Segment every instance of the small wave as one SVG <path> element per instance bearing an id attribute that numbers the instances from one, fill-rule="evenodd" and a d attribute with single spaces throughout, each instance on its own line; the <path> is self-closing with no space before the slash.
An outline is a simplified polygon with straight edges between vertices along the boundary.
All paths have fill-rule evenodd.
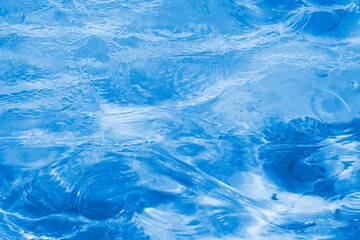
<path id="1" fill-rule="evenodd" d="M 359 239 L 359 185 L 360 107 L 359 83 L 359 2 L 354 0 L 260 0 L 190 1 L 82 0 L 66 1 L 0 0 L 0 220 L 1 239 L 282 239 Z"/>

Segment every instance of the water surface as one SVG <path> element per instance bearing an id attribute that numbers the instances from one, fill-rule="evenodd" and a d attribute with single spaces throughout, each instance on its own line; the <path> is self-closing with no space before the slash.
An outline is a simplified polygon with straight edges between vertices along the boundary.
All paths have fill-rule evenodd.
<path id="1" fill-rule="evenodd" d="M 61 239 L 65 240 L 136 239 L 285 239 L 360 239 L 360 88 L 360 12 L 358 0 L 128 0 L 0 0 L 0 239 Z"/>

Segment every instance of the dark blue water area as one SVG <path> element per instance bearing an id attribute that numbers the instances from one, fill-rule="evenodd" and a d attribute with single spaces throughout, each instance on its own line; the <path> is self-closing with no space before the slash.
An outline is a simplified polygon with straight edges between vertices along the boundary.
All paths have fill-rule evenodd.
<path id="1" fill-rule="evenodd" d="M 0 240 L 27 239 L 94 240 L 109 239 L 210 239 L 308 240 L 321 239 L 352 240 L 360 238 L 360 2 L 356 0 L 139 0 L 0 0 Z"/>

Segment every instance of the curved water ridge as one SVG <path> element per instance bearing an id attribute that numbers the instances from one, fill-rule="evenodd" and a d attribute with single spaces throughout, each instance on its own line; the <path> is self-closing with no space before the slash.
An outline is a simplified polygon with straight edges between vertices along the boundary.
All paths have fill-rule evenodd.
<path id="1" fill-rule="evenodd" d="M 358 239 L 360 223 L 360 168 L 359 161 L 360 139 L 360 70 L 360 6 L 358 0 L 243 0 L 186 0 L 174 1 L 150 0 L 146 1 L 128 0 L 44 0 L 0 0 L 0 220 L 0 239 L 287 239 Z"/>

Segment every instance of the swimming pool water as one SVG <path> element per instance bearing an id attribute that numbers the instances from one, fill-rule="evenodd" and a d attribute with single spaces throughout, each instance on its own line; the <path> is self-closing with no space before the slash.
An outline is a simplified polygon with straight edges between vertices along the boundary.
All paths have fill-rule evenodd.
<path id="1" fill-rule="evenodd" d="M 356 0 L 45 0 L 0 0 L 0 239 L 85 239 L 261 239 L 325 239 L 348 240 L 360 239 L 360 2 Z"/>

